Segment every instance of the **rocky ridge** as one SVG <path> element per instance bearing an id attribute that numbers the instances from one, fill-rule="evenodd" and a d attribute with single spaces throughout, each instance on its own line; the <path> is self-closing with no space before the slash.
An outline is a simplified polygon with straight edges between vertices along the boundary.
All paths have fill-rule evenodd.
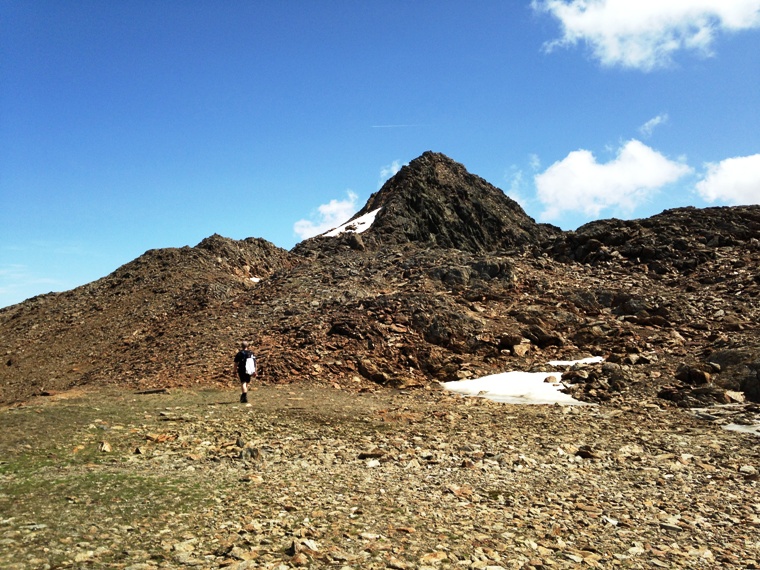
<path id="1" fill-rule="evenodd" d="M 204 240 L 195 247 L 173 248 L 149 251 L 106 277 L 71 291 L 43 295 L 1 310 L 4 365 L 0 373 L 0 401 L 10 401 L 31 395 L 93 383 L 130 385 L 135 378 L 145 374 L 160 378 L 174 376 L 181 363 L 201 375 L 209 374 L 211 369 L 203 358 L 189 357 L 184 347 L 188 345 L 202 352 L 218 350 L 206 341 L 199 339 L 193 315 L 224 305 L 255 285 L 254 279 L 266 279 L 279 270 L 285 270 L 297 264 L 297 260 L 288 252 L 258 238 L 235 241 L 216 235 Z M 47 361 L 55 366 L 53 371 L 45 370 Z M 175 377 L 168 381 L 176 383 L 180 380 Z"/>
<path id="2" fill-rule="evenodd" d="M 607 363 L 569 374 L 572 394 L 592 402 L 616 402 L 660 397 L 660 404 L 685 406 L 758 400 L 758 296 L 760 285 L 759 207 L 672 210 L 646 220 L 593 222 L 571 233 L 536 223 L 499 190 L 443 155 L 427 152 L 397 173 L 356 216 L 380 209 L 367 232 L 309 239 L 288 252 L 257 238 L 239 242 L 214 235 L 193 248 L 150 251 L 105 278 L 69 292 L 41 296 L 0 311 L 0 327 L 5 364 L 0 371 L 1 401 L 10 402 L 79 385 L 114 384 L 147 388 L 227 383 L 230 378 L 230 359 L 240 338 L 250 338 L 257 348 L 264 380 L 279 383 L 303 382 L 368 390 L 380 386 L 413 387 L 516 369 L 539 370 L 550 360 L 602 355 Z M 59 370 L 48 374 L 39 364 L 41 352 L 61 363 Z"/>

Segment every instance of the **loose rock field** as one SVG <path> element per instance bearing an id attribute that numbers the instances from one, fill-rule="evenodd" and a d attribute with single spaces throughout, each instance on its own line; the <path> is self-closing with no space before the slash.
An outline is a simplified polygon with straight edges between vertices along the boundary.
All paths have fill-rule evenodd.
<path id="1" fill-rule="evenodd" d="M 327 388 L 261 385 L 251 393 L 251 405 L 238 404 L 235 390 L 180 391 L 139 394 L 128 392 L 82 392 L 37 399 L 0 411 L 0 567 L 7 568 L 339 568 L 757 568 L 760 564 L 760 457 L 756 436 L 728 431 L 681 411 L 649 403 L 627 406 L 516 406 L 454 396 L 439 390 L 353 392 Z"/>

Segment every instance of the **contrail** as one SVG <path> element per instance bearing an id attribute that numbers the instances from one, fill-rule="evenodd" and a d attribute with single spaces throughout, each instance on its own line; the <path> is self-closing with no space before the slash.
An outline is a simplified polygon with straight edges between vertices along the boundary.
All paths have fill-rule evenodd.
<path id="1" fill-rule="evenodd" d="M 425 125 L 415 124 L 389 124 L 385 125 L 372 125 L 371 128 L 399 128 L 418 127 L 423 126 Z"/>

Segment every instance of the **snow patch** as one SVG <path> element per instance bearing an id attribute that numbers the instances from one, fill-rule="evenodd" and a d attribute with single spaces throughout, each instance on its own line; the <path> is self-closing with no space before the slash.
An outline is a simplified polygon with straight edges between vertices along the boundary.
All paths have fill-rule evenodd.
<path id="1" fill-rule="evenodd" d="M 562 373 L 558 372 L 533 372 L 513 371 L 472 379 L 442 383 L 443 387 L 447 390 L 467 396 L 477 396 L 498 402 L 514 404 L 552 404 L 575 405 L 593 405 L 575 399 L 561 391 L 565 386 L 561 382 Z M 592 357 L 573 361 L 553 361 L 548 364 L 555 366 L 571 366 L 575 364 L 585 364 L 603 362 L 603 357 Z"/>
<path id="2" fill-rule="evenodd" d="M 576 400 L 569 395 L 560 391 L 564 386 L 560 384 L 561 374 L 557 373 L 514 371 L 487 376 L 477 379 L 456 381 L 443 383 L 444 388 L 453 392 L 469 396 L 479 396 L 498 402 L 517 404 L 550 404 L 585 405 L 586 403 Z"/>
<path id="3" fill-rule="evenodd" d="M 381 208 L 378 208 L 340 226 L 321 235 L 328 237 L 335 237 L 345 232 L 362 233 L 370 228 Z"/>
<path id="4" fill-rule="evenodd" d="M 756 436 L 760 436 L 760 423 L 756 423 L 748 425 L 744 425 L 740 424 L 730 423 L 731 424 L 724 425 L 723 429 L 730 431 L 734 431 L 738 432 L 751 434 Z"/>
<path id="5" fill-rule="evenodd" d="M 598 363 L 604 361 L 604 358 L 600 356 L 596 356 L 572 361 L 560 361 L 562 360 L 550 361 L 548 364 L 552 366 L 559 367 L 572 366 L 576 364 L 587 364 Z"/>

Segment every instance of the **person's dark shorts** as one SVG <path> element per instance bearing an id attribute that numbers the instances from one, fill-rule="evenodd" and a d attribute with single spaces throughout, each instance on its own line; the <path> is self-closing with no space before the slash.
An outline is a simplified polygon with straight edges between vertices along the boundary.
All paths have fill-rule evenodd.
<path id="1" fill-rule="evenodd" d="M 242 371 L 238 371 L 239 378 L 241 383 L 250 383 L 251 379 L 251 375 L 248 374 Z"/>

